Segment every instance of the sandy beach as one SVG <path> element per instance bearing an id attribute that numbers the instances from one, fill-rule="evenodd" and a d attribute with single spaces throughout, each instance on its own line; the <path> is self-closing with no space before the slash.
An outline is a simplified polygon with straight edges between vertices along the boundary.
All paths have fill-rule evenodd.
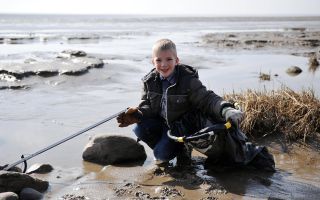
<path id="1" fill-rule="evenodd" d="M 261 90 L 272 90 L 286 86 L 294 90 L 313 89 L 316 96 L 320 98 L 320 73 L 318 68 L 310 66 L 309 59 L 314 55 L 319 62 L 320 54 L 320 17 L 294 18 L 233 18 L 189 17 L 111 16 L 44 16 L 0 15 L 0 94 L 0 125 L 1 129 L 0 138 L 1 165 L 11 163 L 20 159 L 21 154 L 28 155 L 128 107 L 137 105 L 140 99 L 141 79 L 151 68 L 151 46 L 159 38 L 169 38 L 176 42 L 181 62 L 196 67 L 203 84 L 220 95 L 252 89 Z M 142 166 L 103 166 L 83 161 L 81 156 L 84 147 L 91 138 L 97 135 L 117 134 L 135 138 L 131 126 L 126 128 L 118 128 L 116 121 L 113 120 L 28 161 L 29 165 L 36 163 L 49 163 L 55 168 L 50 174 L 33 176 L 49 181 L 50 185 L 44 199 L 223 199 L 316 199 L 320 194 L 320 174 L 319 147 L 298 142 L 288 143 L 280 137 L 258 138 L 255 142 L 267 145 L 275 157 L 277 171 L 272 174 L 246 170 L 238 170 L 226 172 L 216 172 L 204 166 L 204 156 L 194 151 L 192 167 L 182 172 L 173 167 L 166 173 L 158 173 L 154 171 L 155 166 L 151 149 L 143 144 L 148 156 Z M 80 59 L 59 58 L 64 50 L 84 51 L 86 55 Z M 302 69 L 301 73 L 294 76 L 285 72 L 291 66 L 297 66 Z M 266 81 L 259 78 L 261 72 L 270 75 L 270 80 Z"/>

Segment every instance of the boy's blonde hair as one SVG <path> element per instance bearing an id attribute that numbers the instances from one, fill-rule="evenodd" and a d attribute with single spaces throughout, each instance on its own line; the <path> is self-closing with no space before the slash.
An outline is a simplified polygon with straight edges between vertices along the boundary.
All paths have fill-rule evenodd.
<path id="1" fill-rule="evenodd" d="M 152 55 L 154 58 L 156 54 L 161 51 L 170 50 L 175 54 L 176 57 L 177 55 L 176 46 L 174 42 L 168 39 L 162 39 L 158 40 L 153 46 L 152 51 Z"/>

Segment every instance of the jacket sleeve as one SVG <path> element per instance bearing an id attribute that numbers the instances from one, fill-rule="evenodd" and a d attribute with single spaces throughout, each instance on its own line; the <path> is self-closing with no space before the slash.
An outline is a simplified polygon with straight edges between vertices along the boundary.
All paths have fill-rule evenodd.
<path id="1" fill-rule="evenodd" d="M 199 109 L 204 113 L 218 120 L 224 121 L 224 119 L 222 116 L 222 110 L 224 107 L 228 107 L 233 106 L 231 103 L 227 102 L 221 97 L 210 90 L 209 91 L 195 75 L 191 79 L 190 84 L 189 99 L 193 106 L 195 106 Z"/>
<path id="2" fill-rule="evenodd" d="M 153 116 L 153 112 L 152 112 L 150 100 L 148 94 L 148 90 L 147 85 L 144 81 L 143 85 L 141 99 L 141 101 L 138 107 L 138 109 L 142 112 L 143 116 L 143 118 L 148 117 L 146 118 L 151 117 Z"/>

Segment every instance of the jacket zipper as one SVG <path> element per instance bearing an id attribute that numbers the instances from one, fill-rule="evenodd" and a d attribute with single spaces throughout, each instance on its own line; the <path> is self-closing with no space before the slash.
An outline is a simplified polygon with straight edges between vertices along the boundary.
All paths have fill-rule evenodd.
<path id="1" fill-rule="evenodd" d="M 166 97 L 166 111 L 165 115 L 166 115 L 165 117 L 166 119 L 165 118 L 168 128 L 171 129 L 169 124 L 168 117 L 168 94 L 167 96 L 169 88 L 171 88 L 175 86 L 176 84 L 176 83 L 172 85 L 167 88 L 165 93 Z"/>

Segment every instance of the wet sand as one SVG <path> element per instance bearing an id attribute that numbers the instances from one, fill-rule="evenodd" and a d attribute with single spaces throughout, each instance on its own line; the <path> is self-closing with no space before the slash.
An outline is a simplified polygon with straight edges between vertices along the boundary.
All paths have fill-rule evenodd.
<path id="1" fill-rule="evenodd" d="M 50 175 L 40 176 L 40 178 L 49 180 L 51 184 L 51 189 L 46 193 L 46 198 L 59 199 L 150 199 L 261 199 L 315 199 L 320 195 L 319 185 L 320 170 L 319 152 L 307 147 L 296 145 L 290 146 L 290 151 L 286 153 L 281 150 L 278 145 L 270 144 L 270 148 L 275 157 L 277 168 L 275 173 L 262 172 L 251 169 L 229 169 L 225 171 L 218 171 L 206 168 L 204 164 L 205 157 L 193 151 L 193 162 L 192 167 L 184 169 L 172 167 L 165 172 L 159 172 L 155 171 L 154 163 L 150 160 L 142 166 L 101 166 L 85 162 L 82 169 L 55 169 Z"/>

